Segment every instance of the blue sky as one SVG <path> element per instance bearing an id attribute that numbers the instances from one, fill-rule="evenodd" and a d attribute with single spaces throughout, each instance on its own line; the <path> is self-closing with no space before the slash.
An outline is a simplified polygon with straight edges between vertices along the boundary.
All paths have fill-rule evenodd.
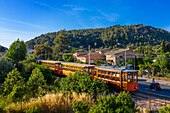
<path id="1" fill-rule="evenodd" d="M 161 28 L 166 29 L 164 30 L 170 31 L 170 0 L 0 0 L 0 44 L 9 48 L 10 44 L 18 38 L 22 40 L 27 41 L 45 33 L 58 31 L 63 29 L 70 30 L 75 29 L 98 28 L 103 27 L 107 27 L 118 24 L 122 25 L 141 24 L 150 25 L 154 27 Z"/>

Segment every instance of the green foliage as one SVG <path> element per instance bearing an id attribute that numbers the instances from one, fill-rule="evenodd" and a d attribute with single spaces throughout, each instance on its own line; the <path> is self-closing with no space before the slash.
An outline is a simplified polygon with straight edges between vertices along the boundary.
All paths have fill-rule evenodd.
<path id="1" fill-rule="evenodd" d="M 160 68 L 162 73 L 164 74 L 168 72 L 169 70 L 170 72 L 170 64 L 169 60 L 170 56 L 170 52 L 168 52 L 163 54 L 162 54 L 156 58 L 156 62 L 154 62 L 154 65 L 159 67 Z"/>
<path id="2" fill-rule="evenodd" d="M 37 46 L 36 46 L 34 54 L 33 52 L 33 57 L 36 58 L 40 58 L 45 59 L 50 58 L 51 59 L 52 58 L 53 50 L 51 47 L 43 45 L 39 45 Z"/>
<path id="3" fill-rule="evenodd" d="M 90 94 L 94 96 L 97 96 L 97 94 L 104 93 L 108 93 L 108 87 L 105 82 L 102 82 L 102 80 L 96 79 L 92 79 L 92 75 L 88 75 L 87 73 L 83 72 L 77 72 L 73 75 L 69 76 L 65 78 L 62 78 L 59 84 L 61 90 L 64 91 L 73 91 L 77 93 L 85 92 Z"/>
<path id="4" fill-rule="evenodd" d="M 73 56 L 69 56 L 69 58 L 65 61 L 68 62 L 74 62 L 74 57 Z"/>
<path id="5" fill-rule="evenodd" d="M 89 107 L 87 103 L 86 102 L 78 101 L 76 102 L 74 102 L 72 107 L 74 112 L 77 113 L 88 113 L 89 109 Z"/>
<path id="6" fill-rule="evenodd" d="M 161 54 L 165 53 L 165 44 L 164 39 L 161 44 Z"/>
<path id="7" fill-rule="evenodd" d="M 27 81 L 28 79 L 32 73 L 33 69 L 37 68 L 35 67 L 39 68 L 44 76 L 44 78 L 48 84 L 53 83 L 53 82 L 55 78 L 52 74 L 52 72 L 50 68 L 48 66 L 42 65 L 37 64 L 33 62 L 29 63 L 24 63 L 23 65 L 22 72 L 24 76 L 26 79 Z"/>
<path id="8" fill-rule="evenodd" d="M 14 69 L 14 65 L 13 65 L 12 61 L 11 61 L 7 58 L 5 57 L 1 57 L 0 60 L 0 83 L 4 82 L 5 79 L 8 73 Z"/>
<path id="9" fill-rule="evenodd" d="M 168 106 L 163 106 L 162 108 L 158 108 L 159 112 L 160 113 L 170 113 L 170 105 L 166 105 Z"/>
<path id="10" fill-rule="evenodd" d="M 6 77 L 5 80 L 2 86 L 3 91 L 3 95 L 7 95 L 11 93 L 13 91 L 14 85 L 16 87 L 20 86 L 24 86 L 25 82 L 24 83 L 24 79 L 21 75 L 19 71 L 16 70 L 18 69 L 14 69 L 14 71 L 13 69 L 11 73 L 10 71 L 7 75 L 7 79 Z"/>
<path id="11" fill-rule="evenodd" d="M 25 113 L 40 113 L 40 109 L 39 111 L 38 107 L 32 107 L 27 109 L 26 108 Z"/>
<path id="12" fill-rule="evenodd" d="M 39 89 L 37 88 L 46 86 L 46 80 L 45 82 L 44 77 L 40 69 L 36 67 L 32 72 L 31 76 L 30 76 L 28 81 L 27 82 L 28 88 L 29 88 L 31 93 L 34 95 L 39 92 Z"/>
<path id="13" fill-rule="evenodd" d="M 20 86 L 14 85 L 12 92 L 8 95 L 8 98 L 12 100 L 13 101 L 17 101 L 15 102 L 19 101 L 22 101 L 23 96 L 26 94 L 26 87 L 24 86 Z"/>
<path id="14" fill-rule="evenodd" d="M 163 30 L 159 28 L 155 28 L 153 27 L 140 24 L 136 24 L 138 25 L 132 25 L 128 26 L 124 25 L 125 26 L 117 25 L 111 26 L 107 28 L 86 29 L 78 30 L 72 30 L 66 31 L 64 32 L 68 34 L 67 35 L 72 47 L 74 47 L 78 48 L 81 46 L 82 46 L 87 49 L 88 45 L 91 45 L 91 49 L 92 48 L 109 47 L 112 46 L 117 47 L 117 43 L 122 43 L 126 46 L 129 44 L 135 46 L 139 46 L 140 43 L 140 41 L 142 46 L 145 46 L 149 44 L 152 45 L 160 45 L 162 40 L 168 41 L 169 43 L 170 39 L 166 37 L 170 37 L 170 33 L 167 31 Z M 35 45 L 43 44 L 48 41 L 49 42 L 51 47 L 55 45 L 53 42 L 55 38 L 61 34 L 61 31 L 57 32 L 44 34 L 29 41 L 27 43 L 28 48 L 32 48 L 33 49 Z M 96 42 L 96 46 L 95 44 Z"/>
<path id="15" fill-rule="evenodd" d="M 115 95 L 110 95 L 106 97 L 100 96 L 97 100 L 98 104 L 94 105 L 90 110 L 89 113 L 115 113 L 115 110 L 117 106 L 116 103 L 116 99 Z"/>
<path id="16" fill-rule="evenodd" d="M 54 40 L 54 44 L 55 44 L 53 52 L 54 54 L 60 56 L 65 52 L 67 51 L 68 47 L 70 44 L 69 40 L 68 39 L 67 33 L 63 30 L 59 32 L 59 36 L 58 34 Z"/>
<path id="17" fill-rule="evenodd" d="M 4 52 L 9 49 L 0 45 L 0 52 Z"/>
<path id="18" fill-rule="evenodd" d="M 110 95 L 105 97 L 101 96 L 97 99 L 97 104 L 92 107 L 89 112 L 90 113 L 132 113 L 136 112 L 135 106 L 135 102 L 132 99 L 129 93 L 123 92 L 122 92 L 117 96 L 119 97 L 115 97 L 115 95 Z"/>
<path id="19" fill-rule="evenodd" d="M 121 112 L 122 113 L 126 113 L 127 111 L 130 112 L 135 112 L 136 111 L 135 107 L 135 103 L 132 99 L 128 91 L 127 93 L 124 91 L 120 93 L 116 99 L 117 106 L 118 106 L 116 110 L 116 111 L 120 113 Z"/>
<path id="20" fill-rule="evenodd" d="M 65 53 L 62 55 L 62 59 L 65 61 L 69 62 L 73 62 L 74 60 L 73 53 Z"/>
<path id="21" fill-rule="evenodd" d="M 19 38 L 18 40 L 13 42 L 9 49 L 6 53 L 5 56 L 9 58 L 10 59 L 11 59 L 16 62 L 23 60 L 27 57 L 26 56 L 27 51 L 25 43 L 23 41 L 19 41 Z"/>

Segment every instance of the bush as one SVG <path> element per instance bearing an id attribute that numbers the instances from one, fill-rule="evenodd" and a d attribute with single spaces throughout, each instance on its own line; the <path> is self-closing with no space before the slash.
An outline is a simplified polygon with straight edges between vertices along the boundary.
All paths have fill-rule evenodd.
<path id="1" fill-rule="evenodd" d="M 27 81 L 32 73 L 33 69 L 37 68 L 36 67 L 40 69 L 40 70 L 44 76 L 44 81 L 45 79 L 47 83 L 50 84 L 54 82 L 55 78 L 52 74 L 52 72 L 50 68 L 48 66 L 42 65 L 37 64 L 33 62 L 29 63 L 27 63 L 23 64 L 22 73 L 23 73 L 25 78 L 26 78 Z"/>
<path id="2" fill-rule="evenodd" d="M 62 91 L 73 91 L 77 93 L 80 93 L 85 92 L 94 96 L 96 96 L 101 93 L 108 93 L 108 87 L 106 83 L 101 80 L 97 79 L 92 79 L 92 75 L 88 75 L 87 73 L 83 72 L 76 72 L 74 75 L 66 77 L 67 78 L 62 78 L 60 82 L 59 81 L 59 86 Z"/>
<path id="3" fill-rule="evenodd" d="M 39 107 L 32 107 L 27 109 L 26 108 L 25 113 L 39 113 L 40 112 L 38 108 Z"/>
<path id="4" fill-rule="evenodd" d="M 136 111 L 135 107 L 135 103 L 132 99 L 128 91 L 127 93 L 124 91 L 120 93 L 116 99 L 117 106 L 118 106 L 116 110 L 120 112 L 127 112 L 125 111 L 135 112 Z"/>
<path id="5" fill-rule="evenodd" d="M 74 112 L 77 113 L 88 113 L 89 109 L 89 107 L 87 103 L 86 102 L 78 101 L 72 104 L 74 105 L 72 107 Z"/>
<path id="6" fill-rule="evenodd" d="M 5 79 L 8 73 L 14 69 L 14 65 L 13 65 L 12 61 L 11 61 L 7 58 L 5 57 L 1 57 L 0 60 L 0 83 L 4 82 Z"/>
<path id="7" fill-rule="evenodd" d="M 116 100 L 114 99 L 116 99 L 115 95 L 110 95 L 106 97 L 104 97 L 100 96 L 99 99 L 97 99 L 98 104 L 94 105 L 90 110 L 89 113 L 115 113 L 115 110 L 117 106 L 116 105 Z"/>
<path id="8" fill-rule="evenodd" d="M 133 101 L 132 100 L 132 99 L 129 93 L 123 92 L 122 92 L 117 96 L 119 97 L 115 97 L 115 95 L 111 95 L 104 97 L 100 96 L 98 100 L 97 98 L 97 103 L 99 103 L 95 105 L 90 109 L 89 113 L 116 113 L 114 112 L 119 113 L 132 113 L 136 112 L 135 106 L 135 102 Z"/>
<path id="9" fill-rule="evenodd" d="M 168 106 L 163 106 L 162 108 L 158 108 L 159 112 L 160 113 L 170 113 L 170 105 L 166 105 Z"/>

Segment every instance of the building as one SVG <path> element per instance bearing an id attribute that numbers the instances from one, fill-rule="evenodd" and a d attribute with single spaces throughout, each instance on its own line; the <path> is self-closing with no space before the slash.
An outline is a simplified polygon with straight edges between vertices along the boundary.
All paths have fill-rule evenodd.
<path id="1" fill-rule="evenodd" d="M 89 63 L 89 56 L 87 52 L 77 52 L 73 54 L 74 60 L 76 61 L 80 61 Z M 101 61 L 105 61 L 105 56 L 104 55 L 97 52 L 90 52 L 90 63 L 93 63 L 97 60 Z"/>
<path id="2" fill-rule="evenodd" d="M 121 49 L 111 52 L 106 53 L 106 60 L 108 63 L 112 63 L 113 65 L 117 65 L 118 63 L 125 60 L 125 51 L 126 53 L 126 60 L 133 59 L 138 56 L 139 57 L 143 57 L 144 55 L 142 53 L 136 52 L 132 50 L 128 49 Z"/>
<path id="3" fill-rule="evenodd" d="M 104 54 L 112 49 L 109 48 L 106 48 L 102 49 L 96 49 L 95 52 L 97 52 L 104 55 Z"/>

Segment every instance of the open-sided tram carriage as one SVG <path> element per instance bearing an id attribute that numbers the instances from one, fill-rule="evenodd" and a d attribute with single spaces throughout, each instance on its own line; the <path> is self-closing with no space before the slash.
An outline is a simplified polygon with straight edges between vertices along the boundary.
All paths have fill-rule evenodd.
<path id="1" fill-rule="evenodd" d="M 134 91 L 138 90 L 138 70 L 128 69 L 124 68 L 111 68 L 101 67 L 97 67 L 94 65 L 80 64 L 76 63 L 72 63 L 57 61 L 41 60 L 37 60 L 36 62 L 41 65 L 45 65 L 49 66 L 50 69 L 54 71 L 54 72 L 58 74 L 62 74 L 68 76 L 71 74 L 73 74 L 77 71 L 89 73 L 87 74 L 92 75 L 95 77 L 93 78 L 101 79 L 107 82 L 107 84 L 115 89 L 129 91 Z"/>

